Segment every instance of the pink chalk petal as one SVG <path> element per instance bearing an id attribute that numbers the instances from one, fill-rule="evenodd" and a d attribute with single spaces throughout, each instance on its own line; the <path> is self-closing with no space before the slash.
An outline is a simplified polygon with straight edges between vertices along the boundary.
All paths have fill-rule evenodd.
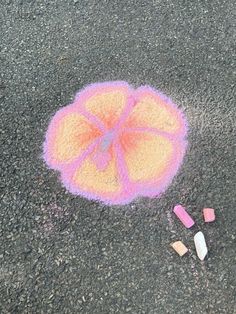
<path id="1" fill-rule="evenodd" d="M 184 207 L 180 205 L 176 205 L 173 210 L 176 215 L 179 219 L 184 225 L 187 229 L 188 228 L 192 227 L 195 223 L 193 219 L 191 217 L 187 212 Z"/>

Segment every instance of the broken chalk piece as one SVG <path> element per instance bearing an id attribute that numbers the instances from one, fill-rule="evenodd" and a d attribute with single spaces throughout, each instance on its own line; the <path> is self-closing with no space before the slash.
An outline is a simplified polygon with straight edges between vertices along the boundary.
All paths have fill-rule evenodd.
<path id="1" fill-rule="evenodd" d="M 182 256 L 185 255 L 188 251 L 187 247 L 180 241 L 175 241 L 177 242 L 171 243 L 172 248 L 180 255 L 178 256 Z"/>
<path id="2" fill-rule="evenodd" d="M 215 212 L 213 208 L 205 208 L 203 209 L 204 221 L 207 222 L 211 222 L 215 221 Z"/>
<path id="3" fill-rule="evenodd" d="M 184 225 L 184 226 L 188 228 L 192 227 L 195 223 L 193 219 L 191 217 L 187 212 L 184 207 L 180 205 L 176 205 L 173 210 L 176 215 Z"/>
<path id="4" fill-rule="evenodd" d="M 197 254 L 199 258 L 199 259 L 203 261 L 206 256 L 208 252 L 204 235 L 201 231 L 200 231 L 196 233 L 194 237 L 194 241 Z"/>

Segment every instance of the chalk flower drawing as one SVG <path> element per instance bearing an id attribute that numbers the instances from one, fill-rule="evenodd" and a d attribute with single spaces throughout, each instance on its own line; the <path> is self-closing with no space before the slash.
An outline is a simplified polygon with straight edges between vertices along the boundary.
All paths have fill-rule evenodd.
<path id="1" fill-rule="evenodd" d="M 88 86 L 79 92 L 72 103 L 56 112 L 49 125 L 44 144 L 44 158 L 48 166 L 60 172 L 63 184 L 71 193 L 84 196 L 91 199 L 101 200 L 107 204 L 123 204 L 128 203 L 138 196 L 144 196 L 155 197 L 164 192 L 177 172 L 185 154 L 187 144 L 186 140 L 187 128 L 184 114 L 164 95 L 148 86 L 144 86 L 134 89 L 126 82 L 119 81 L 115 82 L 96 83 Z"/>

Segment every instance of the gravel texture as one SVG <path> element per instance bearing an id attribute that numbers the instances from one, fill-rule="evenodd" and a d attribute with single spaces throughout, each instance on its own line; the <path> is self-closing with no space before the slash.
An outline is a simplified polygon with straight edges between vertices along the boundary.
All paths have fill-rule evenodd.
<path id="1" fill-rule="evenodd" d="M 221 0 L 144 0 L 67 0 L 0 0 L 0 79 L 1 154 L 0 267 L 0 313 L 67 313 L 110 314 L 114 313 L 151 314 L 236 314 L 236 236 L 235 181 L 236 174 L 235 151 L 235 39 L 234 24 L 235 14 L 233 1 Z M 110 207 L 71 195 L 60 184 L 57 173 L 47 169 L 41 157 L 43 139 L 51 116 L 61 107 L 71 101 L 75 92 L 88 83 L 108 80 L 125 80 L 134 85 L 149 84 L 165 92 L 185 111 L 190 125 L 189 146 L 183 167 L 165 195 L 159 199 L 139 199 L 129 205 Z M 186 230 L 170 212 L 175 203 L 183 203 L 198 223 L 192 230 Z M 199 230 L 204 232 L 210 252 L 207 260 L 203 263 L 196 258 L 192 236 Z M 168 244 L 176 240 L 182 240 L 190 249 L 190 253 L 182 258 L 178 257 Z M 213 224 L 204 224 L 201 211 L 204 206 L 215 207 L 217 219 Z"/>

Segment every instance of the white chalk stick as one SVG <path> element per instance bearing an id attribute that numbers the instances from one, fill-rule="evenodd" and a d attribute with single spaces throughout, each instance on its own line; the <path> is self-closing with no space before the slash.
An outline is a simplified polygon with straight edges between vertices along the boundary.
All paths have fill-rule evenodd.
<path id="1" fill-rule="evenodd" d="M 197 254 L 199 258 L 199 259 L 203 261 L 206 256 L 208 252 L 204 235 L 201 231 L 200 231 L 196 233 L 194 237 L 194 241 Z"/>

